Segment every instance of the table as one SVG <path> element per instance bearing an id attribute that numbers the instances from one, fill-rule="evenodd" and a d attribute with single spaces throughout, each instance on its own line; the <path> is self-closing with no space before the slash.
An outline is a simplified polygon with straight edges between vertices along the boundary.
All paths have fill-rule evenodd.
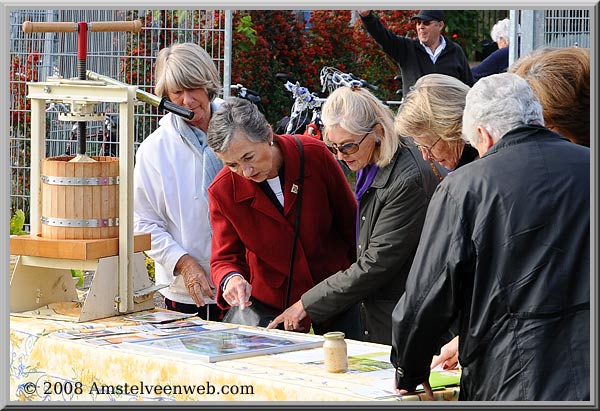
<path id="1" fill-rule="evenodd" d="M 140 400 L 163 401 L 354 401 L 418 401 L 425 398 L 423 393 L 403 396 L 390 395 L 393 369 L 381 371 L 390 373 L 389 381 L 382 385 L 379 373 L 360 373 L 350 372 L 337 374 L 327 373 L 321 363 L 306 364 L 298 361 L 298 355 L 323 359 L 322 348 L 230 360 L 212 363 L 135 350 L 124 344 L 94 345 L 81 339 L 71 340 L 57 338 L 51 333 L 66 330 L 130 326 L 135 323 L 124 320 L 122 316 L 82 323 L 10 315 L 10 401 L 136 401 Z M 389 357 L 390 346 L 347 340 L 349 356 L 356 354 Z M 457 400 L 459 391 L 457 386 L 434 391 L 437 400 Z M 284 331 L 279 333 L 292 334 Z"/>

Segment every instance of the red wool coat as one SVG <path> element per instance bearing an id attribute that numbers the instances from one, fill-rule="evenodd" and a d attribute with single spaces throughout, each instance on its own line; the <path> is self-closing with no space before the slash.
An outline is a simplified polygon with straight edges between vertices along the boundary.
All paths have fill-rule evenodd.
<path id="1" fill-rule="evenodd" d="M 224 166 L 208 189 L 212 231 L 211 277 L 217 286 L 217 302 L 221 308 L 229 308 L 223 298 L 220 285 L 224 277 L 233 272 L 240 272 L 252 286 L 252 296 L 260 301 L 283 311 L 286 295 L 297 202 L 297 194 L 292 193 L 292 184 L 299 185 L 300 153 L 294 138 L 288 135 L 274 136 L 283 153 L 284 163 L 284 214 L 279 211 L 258 184 L 236 174 Z M 298 301 L 303 293 L 330 275 L 348 267 L 355 259 L 356 199 L 339 165 L 321 140 L 299 136 L 304 148 L 305 170 L 300 227 L 294 269 L 290 301 L 290 305 Z"/>

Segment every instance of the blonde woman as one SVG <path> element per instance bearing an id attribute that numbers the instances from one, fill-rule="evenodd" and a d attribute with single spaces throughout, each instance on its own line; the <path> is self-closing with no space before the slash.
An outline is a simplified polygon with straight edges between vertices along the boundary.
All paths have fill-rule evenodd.
<path id="1" fill-rule="evenodd" d="M 466 143 L 462 138 L 462 117 L 465 104 L 465 99 L 470 87 L 453 77 L 441 74 L 430 74 L 420 78 L 406 97 L 395 118 L 395 129 L 398 134 L 412 139 L 420 150 L 424 160 L 435 161 L 444 166 L 448 171 L 452 171 L 476 159 L 478 155 L 477 150 Z"/>
<path id="2" fill-rule="evenodd" d="M 401 142 L 393 126 L 393 116 L 389 108 L 366 89 L 343 87 L 336 90 L 329 96 L 322 109 L 322 119 L 324 126 L 324 140 L 332 153 L 352 170 L 357 172 L 355 196 L 358 201 L 357 228 L 357 260 L 348 268 L 337 272 L 304 293 L 298 301 L 271 322 L 270 329 L 281 323 L 296 323 L 308 315 L 316 322 L 324 322 L 348 307 L 360 302 L 362 327 L 365 340 L 391 345 L 391 313 L 403 292 L 406 279 L 419 239 L 428 203 L 439 181 L 436 176 L 414 146 L 409 147 Z"/>

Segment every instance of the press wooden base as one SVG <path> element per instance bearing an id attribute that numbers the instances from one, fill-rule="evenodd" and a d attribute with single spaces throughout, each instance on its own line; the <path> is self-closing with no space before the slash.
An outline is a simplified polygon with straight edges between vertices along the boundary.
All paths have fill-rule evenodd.
<path id="1" fill-rule="evenodd" d="M 119 309 L 119 272 L 118 239 L 80 240 L 50 240 L 35 236 L 19 236 L 10 238 L 11 254 L 19 255 L 10 280 L 10 312 L 17 313 L 34 310 L 52 303 L 78 300 L 78 294 L 70 270 L 94 271 L 92 283 L 84 300 L 81 304 L 81 312 L 71 320 L 78 322 L 89 321 L 123 314 Z M 133 274 L 132 280 L 133 298 L 133 312 L 154 309 L 154 292 L 163 287 L 154 285 L 148 275 L 142 251 L 150 249 L 150 234 L 134 234 Z"/>

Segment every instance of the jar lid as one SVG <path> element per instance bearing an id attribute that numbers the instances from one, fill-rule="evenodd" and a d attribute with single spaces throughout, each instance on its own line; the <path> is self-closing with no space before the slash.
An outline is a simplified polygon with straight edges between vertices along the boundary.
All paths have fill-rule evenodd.
<path id="1" fill-rule="evenodd" d="M 344 332 L 336 331 L 332 331 L 334 332 L 329 332 L 324 334 L 323 337 L 327 339 L 344 339 L 345 335 Z"/>

